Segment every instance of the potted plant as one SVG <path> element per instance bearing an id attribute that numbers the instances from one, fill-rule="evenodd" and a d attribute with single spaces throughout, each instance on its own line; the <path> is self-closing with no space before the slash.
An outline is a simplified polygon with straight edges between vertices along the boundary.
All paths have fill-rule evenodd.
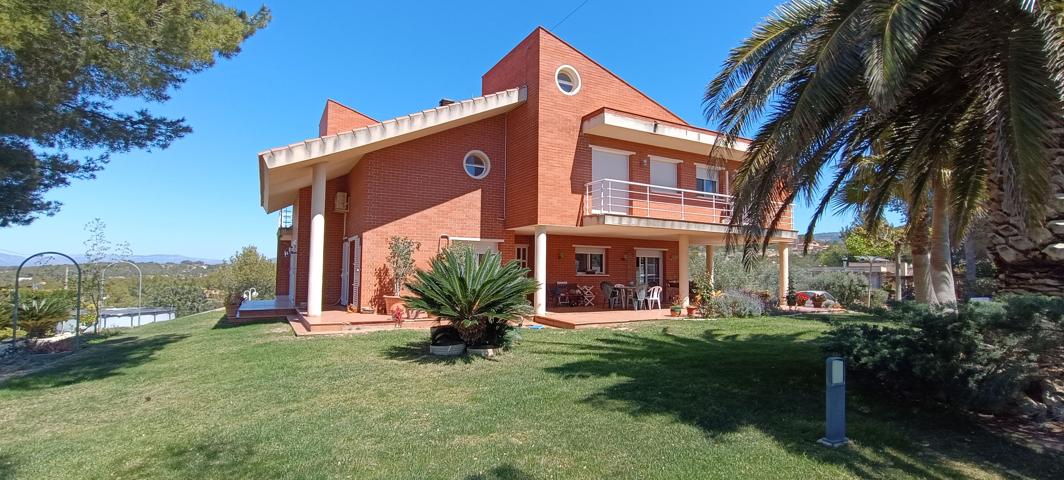
<path id="1" fill-rule="evenodd" d="M 238 310 L 244 299 L 241 293 L 233 292 L 228 294 L 225 303 L 225 307 L 226 317 L 230 319 L 236 319 Z"/>
<path id="2" fill-rule="evenodd" d="M 441 326 L 435 326 L 430 328 L 430 343 L 429 350 L 431 355 L 446 356 L 455 356 L 460 355 L 465 352 L 466 347 L 464 342 L 456 329 L 453 325 L 445 325 Z"/>
<path id="3" fill-rule="evenodd" d="M 393 295 L 383 295 L 386 310 L 390 315 L 398 307 L 404 309 L 403 300 L 400 294 L 404 284 L 414 271 L 415 267 L 414 252 L 420 249 L 420 242 L 414 241 L 406 237 L 398 236 L 391 236 L 388 243 L 389 253 L 387 260 L 388 265 L 392 273 L 393 285 Z"/>
<path id="4" fill-rule="evenodd" d="M 826 301 L 826 297 L 822 294 L 815 294 L 812 296 L 812 300 L 814 308 L 822 308 L 825 301 Z"/>
<path id="5" fill-rule="evenodd" d="M 485 354 L 493 354 L 513 341 L 513 327 L 510 322 L 516 322 L 533 312 L 527 297 L 536 291 L 537 283 L 528 276 L 529 270 L 514 262 L 502 264 L 498 252 L 489 252 L 482 259 L 470 248 L 448 248 L 432 259 L 428 270 L 415 269 L 412 281 L 405 285 L 411 294 L 402 298 L 408 309 L 417 309 L 450 323 L 460 340 L 471 349 L 491 350 Z"/>
<path id="6" fill-rule="evenodd" d="M 797 305 L 797 295 L 793 288 L 794 287 L 789 287 L 789 288 L 786 294 L 785 300 L 787 306 L 792 308 Z"/>
<path id="7" fill-rule="evenodd" d="M 670 309 L 671 316 L 678 317 L 682 316 L 683 307 L 682 302 L 679 296 L 673 296 Z"/>
<path id="8" fill-rule="evenodd" d="M 796 305 L 799 306 L 804 307 L 810 299 L 808 294 L 802 292 L 796 294 Z"/>
<path id="9" fill-rule="evenodd" d="M 692 302 L 687 308 L 687 317 L 692 318 L 694 317 L 695 313 L 699 310 L 702 299 L 701 294 L 696 294 Z"/>

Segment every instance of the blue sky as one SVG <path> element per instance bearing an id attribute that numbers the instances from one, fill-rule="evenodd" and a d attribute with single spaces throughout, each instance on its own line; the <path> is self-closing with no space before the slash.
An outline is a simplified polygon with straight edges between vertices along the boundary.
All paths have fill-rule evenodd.
<path id="1" fill-rule="evenodd" d="M 275 249 L 276 218 L 259 208 L 256 153 L 262 150 L 316 136 L 318 120 L 326 98 L 332 98 L 381 120 L 432 107 L 441 97 L 464 98 L 480 95 L 480 76 L 538 25 L 545 26 L 693 124 L 705 126 L 700 103 L 704 85 L 716 73 L 728 50 L 749 34 L 754 25 L 774 8 L 778 1 L 704 2 L 658 2 L 591 0 L 556 28 L 551 28 L 584 0 L 501 2 L 308 2 L 288 0 L 267 2 L 274 15 L 270 25 L 247 41 L 239 55 L 191 78 L 163 105 L 148 105 L 156 113 L 185 118 L 195 131 L 166 150 L 113 155 L 110 165 L 94 179 L 51 192 L 48 197 L 65 203 L 60 213 L 26 226 L 0 230 L 0 252 L 27 254 L 47 248 L 81 254 L 85 224 L 96 216 L 106 221 L 112 240 L 129 242 L 136 254 L 170 253 L 209 258 L 225 258 L 244 245 L 255 245 L 272 257 Z M 824 219 L 817 231 L 834 231 L 850 223 L 849 216 Z M 804 230 L 811 209 L 799 205 L 796 224 Z M 254 11 L 262 2 L 226 1 L 230 5 Z"/>

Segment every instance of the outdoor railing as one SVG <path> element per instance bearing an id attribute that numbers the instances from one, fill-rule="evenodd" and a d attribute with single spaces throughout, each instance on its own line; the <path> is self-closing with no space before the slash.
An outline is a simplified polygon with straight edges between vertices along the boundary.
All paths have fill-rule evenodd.
<path id="1" fill-rule="evenodd" d="M 611 179 L 601 179 L 586 183 L 585 188 L 584 215 L 607 214 L 705 223 L 728 224 L 733 214 L 734 198 L 728 195 Z M 781 228 L 791 228 L 790 208 L 779 223 Z"/>

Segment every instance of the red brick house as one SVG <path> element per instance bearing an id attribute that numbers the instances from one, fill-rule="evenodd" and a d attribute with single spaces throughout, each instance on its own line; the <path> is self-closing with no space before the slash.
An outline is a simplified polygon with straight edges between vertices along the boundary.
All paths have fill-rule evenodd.
<path id="1" fill-rule="evenodd" d="M 553 306 L 550 293 L 557 282 L 592 285 L 596 290 L 601 282 L 659 284 L 666 287 L 665 308 L 671 295 L 688 298 L 688 247 L 724 245 L 731 208 L 729 188 L 747 144 L 740 142 L 732 149 L 717 149 L 709 156 L 718 135 L 688 123 L 547 30 L 539 27 L 482 76 L 482 96 L 456 102 L 442 101 L 438 107 L 380 122 L 334 101 L 327 102 L 319 124 L 319 137 L 264 151 L 258 155 L 262 207 L 268 212 L 284 211 L 279 235 L 277 293 L 305 306 L 308 317 L 319 315 L 323 307 L 349 304 L 381 311 L 381 296 L 391 294 L 391 277 L 386 264 L 389 237 L 400 235 L 422 243 L 416 259 L 421 267 L 445 245 L 466 241 L 479 250 L 499 250 L 504 261 L 515 260 L 527 265 L 541 285 L 534 302 L 538 314 Z M 794 240 L 794 231 L 784 229 L 774 241 L 783 253 Z M 778 288 L 785 290 L 786 275 Z"/>

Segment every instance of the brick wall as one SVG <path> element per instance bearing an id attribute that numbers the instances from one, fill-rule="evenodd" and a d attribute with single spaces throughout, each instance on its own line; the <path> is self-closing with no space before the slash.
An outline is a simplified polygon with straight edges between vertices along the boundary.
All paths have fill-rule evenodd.
<path id="1" fill-rule="evenodd" d="M 330 99 L 327 101 L 321 117 L 319 121 L 319 136 L 333 135 L 339 132 L 344 132 L 378 123 L 376 120 L 340 103 Z"/>
<path id="2" fill-rule="evenodd" d="M 323 307 L 337 304 L 340 298 L 341 284 L 340 280 L 341 268 L 342 243 L 344 236 L 344 214 L 333 211 L 336 192 L 347 191 L 347 175 L 326 181 L 325 216 L 324 261 L 323 270 Z M 295 214 L 299 217 L 296 223 L 298 229 L 296 299 L 297 305 L 307 302 L 310 238 L 311 190 L 309 186 L 300 190 Z"/>
<path id="3" fill-rule="evenodd" d="M 289 291 L 289 282 L 290 266 L 289 257 L 285 255 L 291 244 L 291 240 L 282 240 L 279 238 L 277 243 L 276 264 L 275 291 L 275 297 L 280 297 L 288 295 Z"/>
<path id="4" fill-rule="evenodd" d="M 391 273 L 387 266 L 388 241 L 391 236 L 405 236 L 422 243 L 416 257 L 418 267 L 426 267 L 430 258 L 446 243 L 444 236 L 505 240 L 500 249 L 507 258 L 513 258 L 512 233 L 504 229 L 504 177 L 508 167 L 505 143 L 506 116 L 496 116 L 374 152 L 363 157 L 346 178 L 348 192 L 352 192 L 352 213 L 348 219 L 348 236 L 358 234 L 362 236 L 361 305 L 380 309 L 383 295 L 390 295 L 392 287 Z M 471 150 L 480 150 L 490 158 L 491 168 L 486 178 L 477 180 L 468 176 L 463 169 L 464 156 Z"/>

